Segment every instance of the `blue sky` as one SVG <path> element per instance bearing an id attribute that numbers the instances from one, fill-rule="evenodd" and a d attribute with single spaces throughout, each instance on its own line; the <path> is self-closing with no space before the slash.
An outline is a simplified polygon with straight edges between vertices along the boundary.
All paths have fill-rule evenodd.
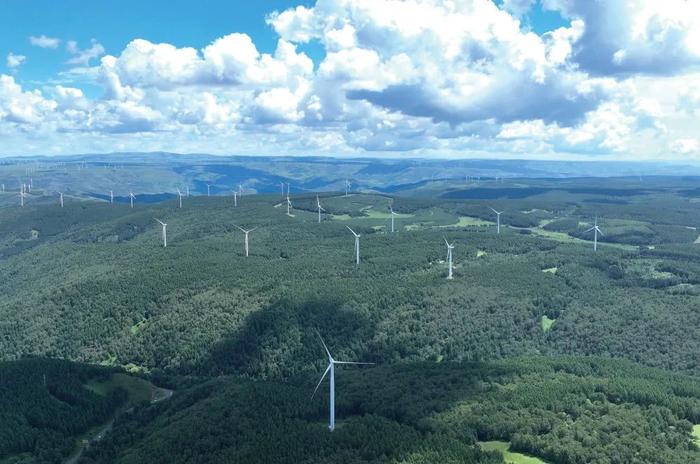
<path id="1" fill-rule="evenodd" d="M 585 0 L 317 0 L 249 2 L 237 1 L 152 1 L 4 0 L 0 16 L 0 155 L 149 150 L 235 154 L 288 154 L 575 159 L 694 159 L 700 155 L 700 136 L 697 131 L 700 108 L 700 5 L 682 0 L 610 0 L 602 3 Z"/>

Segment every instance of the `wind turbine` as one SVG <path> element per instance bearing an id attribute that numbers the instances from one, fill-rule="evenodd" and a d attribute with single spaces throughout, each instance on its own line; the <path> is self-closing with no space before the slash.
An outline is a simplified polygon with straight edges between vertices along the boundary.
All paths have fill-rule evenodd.
<path id="1" fill-rule="evenodd" d="M 244 238 L 245 244 L 245 256 L 248 257 L 249 255 L 249 233 L 257 229 L 257 227 L 247 230 L 242 228 L 238 226 L 235 226 L 239 229 L 245 234 L 245 240 Z"/>
<path id="2" fill-rule="evenodd" d="M 239 184 L 239 191 L 238 189 L 239 196 L 241 196 L 242 198 L 243 192 L 243 188 L 242 184 Z"/>
<path id="3" fill-rule="evenodd" d="M 326 210 L 321 206 L 319 198 L 317 194 L 317 199 L 318 217 L 318 222 L 320 225 L 321 221 L 321 212 Z"/>
<path id="4" fill-rule="evenodd" d="M 597 251 L 597 241 L 598 233 L 599 233 L 603 236 L 605 236 L 598 226 L 597 223 L 597 215 L 595 218 L 594 226 L 585 231 L 586 233 L 592 231 L 594 232 L 594 251 Z"/>
<path id="5" fill-rule="evenodd" d="M 330 372 L 329 382 L 330 380 L 330 392 L 329 399 L 330 403 L 329 408 L 329 430 L 332 432 L 335 428 L 335 378 L 334 373 L 336 364 L 372 365 L 375 363 L 358 362 L 338 361 L 333 358 L 325 343 L 319 333 L 319 337 L 328 357 L 328 361 L 329 363 L 325 371 L 317 385 L 312 395 L 312 399 L 328 373 Z"/>
<path id="6" fill-rule="evenodd" d="M 134 204 L 135 194 L 134 196 L 133 192 L 130 192 L 129 194 L 130 202 L 130 206 L 133 210 Z"/>
<path id="7" fill-rule="evenodd" d="M 292 216 L 291 213 L 292 204 L 288 194 L 286 199 L 287 205 L 287 214 L 288 216 Z"/>
<path id="8" fill-rule="evenodd" d="M 398 214 L 394 212 L 392 207 L 391 205 L 389 206 L 391 217 L 391 233 L 394 233 L 394 223 L 395 215 Z"/>
<path id="9" fill-rule="evenodd" d="M 24 200 L 26 193 L 25 195 L 24 189 L 22 189 L 19 194 L 20 198 L 20 206 L 23 207 L 24 205 Z"/>
<path id="10" fill-rule="evenodd" d="M 167 224 L 163 222 L 158 219 L 154 218 L 154 220 L 160 224 L 161 224 L 162 228 L 161 233 L 161 237 L 163 241 L 163 246 L 167 248 Z"/>
<path id="11" fill-rule="evenodd" d="M 234 201 L 234 207 L 237 207 L 238 196 L 238 192 L 235 190 L 233 191 Z"/>
<path id="12" fill-rule="evenodd" d="M 59 195 L 60 195 L 60 207 L 63 208 L 64 206 L 64 199 L 62 191 Z"/>
<path id="13" fill-rule="evenodd" d="M 350 180 L 349 182 L 346 178 L 345 183 L 345 197 L 349 196 L 348 195 L 349 190 L 351 185 Z"/>
<path id="14" fill-rule="evenodd" d="M 5 185 L 3 182 L 2 187 L 2 191 L 4 194 L 5 190 Z"/>
<path id="15" fill-rule="evenodd" d="M 179 207 L 180 209 L 184 206 L 182 206 L 182 201 L 183 195 L 179 188 L 177 188 L 178 197 L 179 201 Z"/>
<path id="16" fill-rule="evenodd" d="M 454 245 L 447 242 L 446 238 L 444 238 L 445 243 L 447 247 L 447 251 L 448 271 L 448 275 L 447 279 L 452 279 L 453 277 L 453 266 L 452 261 L 453 255 L 452 251 L 454 247 Z"/>
<path id="17" fill-rule="evenodd" d="M 207 186 L 207 197 L 211 196 L 210 195 L 210 187 L 211 187 L 208 183 Z"/>
<path id="18" fill-rule="evenodd" d="M 493 208 L 489 208 L 497 215 L 497 234 L 500 234 L 500 217 L 503 212 L 504 211 L 498 211 Z"/>
<path id="19" fill-rule="evenodd" d="M 346 226 L 351 232 L 354 235 L 355 239 L 355 249 L 356 265 L 359 266 L 360 262 L 360 243 L 359 238 L 360 240 L 361 235 L 356 233 L 348 226 Z"/>
<path id="20" fill-rule="evenodd" d="M 113 198 L 114 200 L 113 192 L 114 191 L 110 190 L 110 204 L 113 204 Z"/>

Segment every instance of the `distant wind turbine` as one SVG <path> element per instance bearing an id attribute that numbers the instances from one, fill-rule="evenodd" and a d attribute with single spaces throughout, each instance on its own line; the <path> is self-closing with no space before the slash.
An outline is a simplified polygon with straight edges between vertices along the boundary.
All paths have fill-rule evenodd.
<path id="1" fill-rule="evenodd" d="M 243 197 L 242 196 L 244 191 L 242 184 L 239 184 L 239 188 L 238 190 L 239 196 Z"/>
<path id="2" fill-rule="evenodd" d="M 114 196 L 113 197 L 113 192 L 111 189 L 110 192 L 110 204 L 113 204 Z"/>
<path id="3" fill-rule="evenodd" d="M 210 194 L 210 187 L 211 187 L 208 183 L 207 186 L 207 195 L 209 198 Z"/>
<path id="4" fill-rule="evenodd" d="M 60 207 L 63 208 L 64 206 L 64 200 L 63 193 L 58 194 L 60 195 Z"/>
<path id="5" fill-rule="evenodd" d="M 335 378 L 334 373 L 336 364 L 372 365 L 375 363 L 357 362 L 337 361 L 333 358 L 325 343 L 319 333 L 319 337 L 328 357 L 328 361 L 329 363 L 325 371 L 315 389 L 312 395 L 312 399 L 328 373 L 330 372 L 329 381 L 330 381 L 329 410 L 329 430 L 332 432 L 335 428 Z"/>
<path id="6" fill-rule="evenodd" d="M 245 234 L 245 240 L 244 238 L 245 248 L 245 256 L 248 257 L 249 255 L 249 233 L 257 229 L 257 227 L 248 230 L 244 229 L 239 226 L 235 226 L 239 229 Z"/>
<path id="7" fill-rule="evenodd" d="M 26 194 L 25 193 L 23 189 L 22 189 L 19 194 L 20 200 L 20 206 L 23 207 L 24 205 L 24 199 Z"/>
<path id="8" fill-rule="evenodd" d="M 163 246 L 167 248 L 167 224 L 163 222 L 158 219 L 154 218 L 155 221 L 159 223 L 162 227 L 161 233 L 161 237 L 163 241 Z"/>
<path id="9" fill-rule="evenodd" d="M 585 231 L 586 233 L 592 231 L 594 232 L 594 251 L 597 251 L 597 243 L 598 233 L 599 233 L 603 236 L 605 236 L 597 224 L 597 217 L 595 217 L 595 219 L 594 226 Z"/>
<path id="10" fill-rule="evenodd" d="M 288 195 L 286 199 L 287 205 L 287 215 L 290 216 L 291 216 L 291 214 L 292 204 L 290 199 Z"/>
<path id="11" fill-rule="evenodd" d="M 134 204 L 135 194 L 134 196 L 133 192 L 130 192 L 129 194 L 130 202 L 130 206 L 133 210 Z"/>
<path id="12" fill-rule="evenodd" d="M 355 239 L 355 250 L 356 265 L 359 266 L 360 262 L 360 240 L 361 235 L 356 233 L 348 226 L 346 226 L 351 232 L 354 235 Z"/>
<path id="13" fill-rule="evenodd" d="M 346 179 L 345 182 L 345 197 L 347 197 L 350 189 L 351 185 L 350 181 Z"/>
<path id="14" fill-rule="evenodd" d="M 234 207 L 237 207 L 238 197 L 238 193 L 235 189 L 233 192 L 234 202 Z"/>
<path id="15" fill-rule="evenodd" d="M 394 223 L 395 215 L 398 214 L 394 212 L 392 207 L 391 205 L 389 206 L 391 217 L 391 233 L 394 233 L 395 229 L 394 228 Z"/>
<path id="16" fill-rule="evenodd" d="M 179 208 L 181 209 L 183 206 L 182 201 L 183 195 L 179 188 L 177 188 L 177 191 L 179 203 Z"/>
<path id="17" fill-rule="evenodd" d="M 317 194 L 317 199 L 318 217 L 318 222 L 320 225 L 321 221 L 321 212 L 326 210 L 321 206 L 319 198 Z"/>
<path id="18" fill-rule="evenodd" d="M 500 217 L 503 212 L 504 211 L 498 211 L 493 208 L 489 208 L 497 215 L 497 234 L 500 234 Z"/>
<path id="19" fill-rule="evenodd" d="M 452 251 L 454 247 L 454 244 L 450 244 L 445 238 L 444 240 L 447 247 L 447 251 L 448 271 L 448 275 L 447 279 L 452 279 L 453 277 L 453 265 L 452 263 L 453 253 Z"/>

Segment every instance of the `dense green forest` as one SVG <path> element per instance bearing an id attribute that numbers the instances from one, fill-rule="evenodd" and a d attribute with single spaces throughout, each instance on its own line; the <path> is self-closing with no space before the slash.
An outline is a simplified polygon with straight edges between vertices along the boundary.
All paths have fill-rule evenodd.
<path id="1" fill-rule="evenodd" d="M 700 422 L 695 376 L 700 375 L 700 253 L 697 243 L 700 209 L 689 188 L 588 181 L 522 180 L 505 184 L 420 186 L 404 195 L 320 193 L 325 213 L 317 224 L 316 193 L 295 193 L 290 217 L 280 194 L 244 195 L 236 208 L 231 196 L 185 197 L 182 210 L 174 200 L 128 206 L 67 195 L 65 209 L 47 192 L 36 191 L 20 209 L 15 193 L 0 194 L 0 341 L 0 359 L 10 361 L 34 354 L 126 369 L 178 390 L 171 400 L 121 416 L 111 437 L 85 456 L 93 462 L 256 462 L 319 462 L 502 462 L 499 455 L 480 451 L 475 442 L 498 440 L 552 463 L 697 462 L 690 436 L 691 424 Z M 308 402 L 315 381 L 325 367 L 319 331 L 338 359 L 376 362 L 378 367 L 339 372 L 339 415 L 348 418 L 330 438 L 321 425 L 328 406 L 322 401 Z M 87 405 L 81 423 L 60 429 L 62 445 L 47 445 L 53 457 L 62 454 L 86 424 L 101 420 Z M 175 445 L 192 427 L 186 416 L 199 417 L 202 437 Z M 455 279 L 448 281 L 444 239 L 454 244 Z M 595 253 L 587 230 L 596 216 L 604 234 Z M 353 265 L 353 238 L 346 225 L 361 233 L 361 265 Z M 168 223 L 168 247 L 163 248 L 156 217 Z M 252 228 L 249 258 L 244 253 L 244 237 L 237 227 Z M 300 449 L 273 445 L 283 437 L 291 443 L 317 443 Z M 504 211 L 500 235 L 490 206 Z M 34 452 L 35 448 L 9 444 L 8 453 Z M 77 375 L 71 384 L 77 392 L 86 379 Z M 396 213 L 394 234 L 390 233 L 390 205 Z M 363 437 L 388 437 L 364 444 Z"/>
<path id="2" fill-rule="evenodd" d="M 105 379 L 116 369 L 78 364 L 65 361 L 36 358 L 12 362 L 0 362 L 0 463 L 58 463 L 75 448 L 75 437 L 112 416 L 117 407 L 126 402 L 126 391 L 118 389 L 104 395 L 97 394 L 84 385 L 89 381 Z M 13 459 L 1 459 L 12 455 Z"/>
<path id="3" fill-rule="evenodd" d="M 599 358 L 550 358 L 534 357 L 482 363 L 407 363 L 366 368 L 344 368 L 338 371 L 338 428 L 331 434 L 326 430 L 328 391 L 313 400 L 309 399 L 316 377 L 279 383 L 223 377 L 180 391 L 170 402 L 144 407 L 121 417 L 109 437 L 86 454 L 83 463 L 196 463 L 219 462 L 282 463 L 342 462 L 411 463 L 501 463 L 499 454 L 480 451 L 477 441 L 494 440 L 510 441 L 512 450 L 541 457 L 546 462 L 569 463 L 681 463 L 700 462 L 700 451 L 690 435 L 693 421 L 700 421 L 700 386 L 694 378 Z"/>

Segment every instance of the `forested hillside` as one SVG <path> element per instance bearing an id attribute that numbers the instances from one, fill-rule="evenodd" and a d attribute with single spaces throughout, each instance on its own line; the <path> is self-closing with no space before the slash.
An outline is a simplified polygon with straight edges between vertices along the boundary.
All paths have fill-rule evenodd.
<path id="1" fill-rule="evenodd" d="M 319 462 L 501 462 L 498 453 L 483 453 L 476 442 L 488 449 L 509 441 L 511 451 L 533 454 L 550 463 L 698 462 L 689 432 L 699 422 L 695 376 L 700 373 L 700 249 L 696 243 L 700 204 L 686 191 L 601 184 L 600 189 L 554 181 L 520 182 L 521 186 L 482 185 L 445 187 L 431 196 L 319 193 L 324 212 L 318 224 L 316 193 L 293 194 L 291 216 L 281 195 L 243 195 L 236 208 L 232 196 L 195 196 L 155 203 L 111 204 L 78 195 L 67 197 L 64 209 L 49 192 L 35 191 L 20 208 L 14 192 L 0 195 L 0 359 L 11 360 L 37 355 L 123 368 L 179 390 L 171 400 L 121 417 L 112 439 L 87 453 L 92 462 L 256 462 Z M 321 333 L 337 359 L 377 363 L 377 367 L 339 371 L 338 417 L 347 417 L 330 437 L 322 426 L 328 406 L 324 399 L 308 400 L 326 362 L 317 334 Z M 454 243 L 454 279 L 448 281 L 445 240 Z M 604 233 L 594 253 L 590 229 L 596 218 Z M 354 265 L 354 239 L 347 226 L 360 234 L 360 266 Z M 60 432 L 64 445 L 89 421 Z M 188 418 L 198 417 L 201 436 L 180 440 L 194 429 Z M 245 257 L 244 236 L 238 227 L 250 229 L 250 256 Z M 302 447 L 276 447 L 282 436 L 291 443 L 316 443 Z M 491 207 L 504 211 L 498 235 Z M 167 224 L 167 247 L 163 247 L 158 218 Z M 41 449 L 11 444 L 13 454 Z M 362 437 L 388 437 L 369 446 Z M 88 403 L 85 416 L 98 419 Z M 49 445 L 52 454 L 68 446 Z M 396 214 L 392 234 L 390 206 Z"/>
<path id="2" fill-rule="evenodd" d="M 105 395 L 98 394 L 86 387 L 88 381 L 105 380 L 115 369 L 77 364 L 64 361 L 44 359 L 26 359 L 21 361 L 0 363 L 0 463 L 58 463 L 76 447 L 76 436 L 111 417 L 117 408 L 126 401 L 127 393 L 119 388 Z M 13 458 L 3 460 L 8 455 Z"/>
<path id="3" fill-rule="evenodd" d="M 631 363 L 591 358 L 534 358 L 496 362 L 460 364 L 418 363 L 362 368 L 345 367 L 338 372 L 338 428 L 331 434 L 326 430 L 327 389 L 313 400 L 309 399 L 316 378 L 297 379 L 289 384 L 222 378 L 182 391 L 169 402 L 147 407 L 121 418 L 110 437 L 88 453 L 83 463 L 198 463 L 221 462 L 276 463 L 350 462 L 403 463 L 502 463 L 499 453 L 480 451 L 478 442 L 498 440 L 508 442 L 512 451 L 538 456 L 545 462 L 570 463 L 646 463 L 685 464 L 700 461 L 700 450 L 691 437 L 692 421 L 700 421 L 700 388 L 696 379 L 640 367 Z"/>

